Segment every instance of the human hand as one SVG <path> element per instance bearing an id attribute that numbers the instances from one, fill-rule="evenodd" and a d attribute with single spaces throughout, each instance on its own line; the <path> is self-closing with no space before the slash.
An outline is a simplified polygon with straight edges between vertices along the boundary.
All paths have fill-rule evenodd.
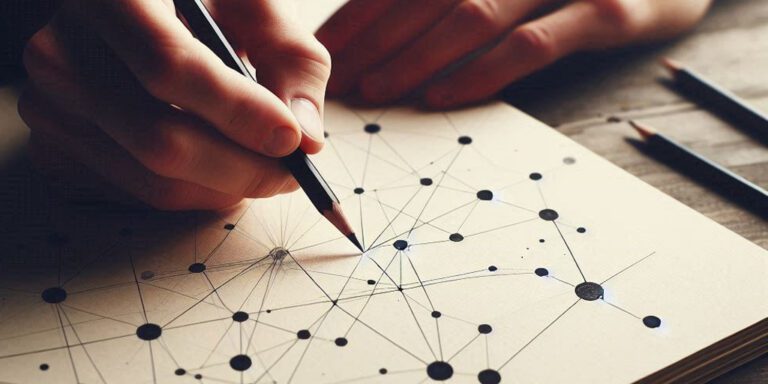
<path id="1" fill-rule="evenodd" d="M 574 52 L 600 50 L 628 44 L 646 42 L 670 37 L 689 28 L 703 16 L 711 0 L 365 0 L 350 0 L 316 34 L 332 54 L 334 66 L 328 89 L 329 95 L 339 96 L 351 92 L 357 92 L 370 103 L 392 102 L 416 91 L 427 105 L 438 108 L 452 107 L 489 98 L 509 84 Z M 452 67 L 463 61 L 468 61 L 457 68 Z"/>
<path id="2" fill-rule="evenodd" d="M 277 160 L 300 147 L 307 153 L 318 153 L 323 143 L 322 113 L 325 88 L 330 71 L 330 57 L 316 39 L 286 18 L 278 0 L 212 0 L 206 5 L 239 53 L 258 68 L 259 85 L 230 69 L 191 34 L 176 16 L 172 0 L 119 0 L 103 1 L 67 0 L 52 21 L 31 39 L 25 52 L 25 66 L 30 76 L 30 85 L 19 102 L 20 114 L 32 130 L 30 143 L 33 154 L 53 156 L 66 155 L 144 202 L 161 209 L 214 209 L 233 205 L 245 197 L 264 197 L 297 189 L 297 184 Z"/>

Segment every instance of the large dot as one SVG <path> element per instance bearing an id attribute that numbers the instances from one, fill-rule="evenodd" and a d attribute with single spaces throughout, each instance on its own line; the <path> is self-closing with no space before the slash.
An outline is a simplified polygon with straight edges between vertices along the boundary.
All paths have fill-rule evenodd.
<path id="1" fill-rule="evenodd" d="M 297 332 L 297 337 L 300 339 L 305 340 L 310 338 L 311 336 L 311 334 L 309 330 L 304 329 Z"/>
<path id="2" fill-rule="evenodd" d="M 449 236 L 449 240 L 453 241 L 454 242 L 459 242 L 463 240 L 464 240 L 464 236 L 458 233 L 454 233 Z"/>
<path id="3" fill-rule="evenodd" d="M 432 311 L 431 314 L 432 317 L 435 318 L 440 318 L 442 315 L 440 311 Z"/>
<path id="4" fill-rule="evenodd" d="M 582 227 L 578 227 L 580 228 L 577 228 L 577 232 L 580 233 L 584 233 L 586 232 L 586 228 Z"/>
<path id="5" fill-rule="evenodd" d="M 492 327 L 488 324 L 482 324 L 478 326 L 478 332 L 482 334 L 488 334 L 492 332 Z"/>
<path id="6" fill-rule="evenodd" d="M 360 195 L 364 193 L 365 191 L 362 187 L 358 187 L 353 190 L 354 193 Z"/>
<path id="7" fill-rule="evenodd" d="M 228 223 L 224 225 L 224 229 L 229 230 L 233 230 L 235 228 L 235 224 L 229 223 Z"/>
<path id="8" fill-rule="evenodd" d="M 530 179 L 536 181 L 541 180 L 543 176 L 539 173 L 536 172 L 532 173 L 529 176 Z"/>
<path id="9" fill-rule="evenodd" d="M 497 384 L 501 382 L 501 375 L 496 371 L 491 369 L 487 369 L 482 371 L 477 375 L 478 379 L 481 384 Z"/>
<path id="10" fill-rule="evenodd" d="M 642 319 L 644 325 L 649 328 L 658 328 L 661 324 L 661 319 L 655 316 L 651 315 L 647 316 Z"/>
<path id="11" fill-rule="evenodd" d="M 379 368 L 379 373 L 383 375 L 387 374 L 388 372 L 389 371 L 385 368 L 381 368 L 380 370 Z"/>
<path id="12" fill-rule="evenodd" d="M 427 373 L 430 378 L 437 381 L 444 381 L 450 379 L 453 375 L 453 369 L 451 365 L 446 362 L 442 361 L 435 361 L 427 366 Z"/>
<path id="13" fill-rule="evenodd" d="M 63 302 L 67 297 L 67 292 L 63 288 L 59 287 L 51 287 L 46 289 L 41 293 L 41 297 L 46 303 L 55 304 Z"/>
<path id="14" fill-rule="evenodd" d="M 583 282 L 585 283 L 578 284 L 575 288 L 575 292 L 578 297 L 584 300 L 590 301 L 594 301 L 602 298 L 604 294 L 604 290 L 601 285 L 593 282 Z"/>
<path id="15" fill-rule="evenodd" d="M 195 264 L 191 264 L 188 268 L 189 272 L 194 273 L 201 273 L 206 270 L 206 265 L 202 263 L 193 263 Z"/>
<path id="16" fill-rule="evenodd" d="M 542 277 L 548 276 L 549 272 L 546 268 L 536 268 L 534 272 L 537 276 Z"/>
<path id="17" fill-rule="evenodd" d="M 179 368 L 174 371 L 174 374 L 178 376 L 182 376 L 186 374 L 186 370 L 182 368 Z"/>
<path id="18" fill-rule="evenodd" d="M 488 201 L 493 199 L 493 192 L 489 190 L 480 190 L 482 191 L 478 191 L 476 195 L 478 199 L 485 201 Z"/>
<path id="19" fill-rule="evenodd" d="M 237 371 L 244 371 L 250 368 L 252 364 L 251 358 L 246 355 L 236 355 L 229 361 L 231 368 Z"/>
<path id="20" fill-rule="evenodd" d="M 408 245 L 407 241 L 403 240 L 396 240 L 393 244 L 394 248 L 395 248 L 398 250 L 405 250 L 408 246 Z"/>
<path id="21" fill-rule="evenodd" d="M 42 363 L 44 364 L 40 364 L 39 367 L 40 370 L 45 371 L 49 369 L 50 368 L 48 364 L 46 363 Z"/>
<path id="22" fill-rule="evenodd" d="M 348 340 L 347 339 L 343 337 L 340 337 L 335 339 L 335 344 L 340 347 L 346 346 L 348 344 Z"/>
<path id="23" fill-rule="evenodd" d="M 472 143 L 472 138 L 468 136 L 462 136 L 458 138 L 458 142 L 463 145 L 467 145 Z"/>
<path id="24" fill-rule="evenodd" d="M 556 220 L 559 216 L 559 215 L 555 210 L 549 209 L 544 209 L 539 212 L 539 214 L 540 218 L 546 221 L 552 221 Z"/>
<path id="25" fill-rule="evenodd" d="M 247 321 L 249 318 L 249 314 L 245 312 L 241 311 L 237 311 L 239 312 L 235 312 L 232 316 L 233 321 L 242 323 L 243 322 Z"/>
<path id="26" fill-rule="evenodd" d="M 367 279 L 367 284 L 370 285 L 375 285 L 376 283 L 376 281 L 371 279 L 369 279 L 368 281 Z"/>
<path id="27" fill-rule="evenodd" d="M 366 124 L 364 128 L 365 132 L 372 134 L 377 133 L 380 131 L 381 131 L 381 126 L 377 124 L 373 123 L 369 124 Z"/>
<path id="28" fill-rule="evenodd" d="M 136 331 L 136 335 L 141 339 L 147 341 L 154 340 L 160 337 L 162 333 L 161 327 L 156 324 L 151 323 L 147 323 L 138 327 Z"/>
<path id="29" fill-rule="evenodd" d="M 433 184 L 433 180 L 430 178 L 421 178 L 420 180 L 420 184 L 423 186 L 429 186 Z"/>

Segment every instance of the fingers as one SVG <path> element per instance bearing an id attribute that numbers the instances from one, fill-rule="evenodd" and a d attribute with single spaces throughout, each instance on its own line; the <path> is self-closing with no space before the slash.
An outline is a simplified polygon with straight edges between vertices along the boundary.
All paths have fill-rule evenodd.
<path id="1" fill-rule="evenodd" d="M 373 23 L 393 5 L 400 0 L 349 0 L 327 21 L 320 28 L 316 34 L 318 38 L 326 47 L 332 55 L 334 55 L 346 48 L 352 40 Z"/>
<path id="2" fill-rule="evenodd" d="M 568 54 L 581 50 L 599 49 L 619 45 L 637 36 L 639 23 L 634 20 L 625 19 L 626 14 L 608 11 L 605 6 L 606 1 L 576 1 L 554 12 L 520 26 L 515 29 L 491 50 L 454 73 L 428 87 L 424 97 L 427 104 L 437 108 L 446 108 L 478 101 L 490 97 L 510 83 L 520 79 Z M 636 7 L 633 11 L 635 16 L 644 14 L 644 10 Z M 620 0 L 610 0 L 614 3 Z"/>
<path id="3" fill-rule="evenodd" d="M 36 85 L 51 98 L 61 95 L 70 95 L 70 97 L 56 99 L 59 105 L 69 111 L 73 111 L 91 120 L 149 170 L 161 176 L 192 183 L 233 196 L 265 197 L 295 189 L 295 185 L 289 173 L 279 164 L 279 160 L 258 155 L 226 139 L 195 117 L 153 99 L 146 94 L 134 94 L 128 97 L 108 87 L 85 87 L 72 63 L 67 61 L 66 53 L 58 43 L 56 37 L 50 28 L 45 28 L 32 39 L 26 55 L 26 64 Z M 130 77 L 130 73 L 121 73 L 116 69 L 115 76 Z M 105 65 L 116 64 L 105 61 Z"/>
<path id="4" fill-rule="evenodd" d="M 82 164 L 95 173 L 142 201 L 156 208 L 165 210 L 220 209 L 236 204 L 240 198 L 211 190 L 195 184 L 159 176 L 143 167 L 97 128 L 68 114 L 62 112 L 38 93 L 29 89 L 20 99 L 20 114 L 32 129 L 32 137 L 30 145 L 31 157 L 37 164 L 53 166 L 53 172 L 66 178 L 71 183 L 73 177 L 83 180 L 83 169 L 76 164 Z M 109 200 L 120 200 L 119 196 L 105 196 Z M 68 162 L 67 156 L 72 156 L 76 163 Z M 92 181 L 92 177 L 84 179 Z"/>
<path id="5" fill-rule="evenodd" d="M 226 136 L 245 147 L 269 156 L 284 156 L 297 149 L 301 139 L 300 128 L 287 106 L 268 90 L 225 66 L 211 51 L 193 37 L 164 3 L 151 0 L 130 0 L 93 2 L 84 0 L 70 0 L 64 8 L 67 17 L 92 28 L 127 66 L 147 91 L 156 98 L 170 104 L 175 105 L 206 120 Z"/>

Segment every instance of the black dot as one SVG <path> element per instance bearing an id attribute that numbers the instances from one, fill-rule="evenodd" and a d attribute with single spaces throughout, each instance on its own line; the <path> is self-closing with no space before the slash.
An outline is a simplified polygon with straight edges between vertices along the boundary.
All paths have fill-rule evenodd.
<path id="1" fill-rule="evenodd" d="M 233 230 L 235 228 L 235 224 L 229 223 L 224 225 L 224 229 L 229 230 Z"/>
<path id="2" fill-rule="evenodd" d="M 536 268 L 534 272 L 537 276 L 542 277 L 548 276 L 549 275 L 549 271 L 545 268 Z"/>
<path id="3" fill-rule="evenodd" d="M 324 132 L 324 138 L 328 138 L 329 137 L 329 133 L 328 132 Z"/>
<path id="4" fill-rule="evenodd" d="M 357 194 L 359 195 L 364 193 L 366 191 L 363 188 L 359 187 L 358 187 L 353 190 L 355 194 Z"/>
<path id="5" fill-rule="evenodd" d="M 154 340 L 160 337 L 162 333 L 161 327 L 155 324 L 151 323 L 147 323 L 138 327 L 136 331 L 136 335 L 141 339 L 147 341 Z"/>
<path id="6" fill-rule="evenodd" d="M 186 370 L 182 368 L 179 368 L 174 371 L 175 375 L 180 376 L 184 375 L 186 374 Z"/>
<path id="7" fill-rule="evenodd" d="M 531 173 L 529 176 L 530 179 L 533 180 L 538 181 L 536 180 L 541 180 L 543 176 L 539 173 L 533 172 L 535 173 Z"/>
<path id="8" fill-rule="evenodd" d="M 546 221 L 552 221 L 556 220 L 559 216 L 559 215 L 555 210 L 549 209 L 544 209 L 539 212 L 539 214 L 540 218 Z"/>
<path id="9" fill-rule="evenodd" d="M 371 134 L 378 133 L 381 129 L 380 125 L 373 123 L 365 125 L 364 129 L 365 131 L 366 132 Z"/>
<path id="10" fill-rule="evenodd" d="M 394 248 L 398 249 L 399 250 L 405 250 L 408 246 L 408 245 L 407 241 L 403 240 L 398 240 L 393 243 Z"/>
<path id="11" fill-rule="evenodd" d="M 189 272 L 194 273 L 201 273 L 206 270 L 206 265 L 202 263 L 193 263 L 195 264 L 191 264 L 188 268 Z"/>
<path id="12" fill-rule="evenodd" d="M 338 300 L 332 300 L 332 302 L 331 302 L 333 306 L 336 306 L 338 304 Z"/>
<path id="13" fill-rule="evenodd" d="M 488 201 L 493 199 L 493 194 L 494 193 L 489 190 L 480 190 L 482 191 L 478 191 L 476 195 L 478 199 L 485 201 Z"/>
<path id="14" fill-rule="evenodd" d="M 545 239 L 539 239 L 539 243 L 544 243 L 545 241 Z"/>
<path id="15" fill-rule="evenodd" d="M 376 281 L 371 279 L 369 279 L 368 281 L 367 279 L 367 284 L 370 285 L 375 285 L 376 283 Z"/>
<path id="16" fill-rule="evenodd" d="M 482 334 L 488 334 L 492 332 L 492 327 L 488 324 L 482 324 L 478 326 L 478 332 Z"/>
<path id="17" fill-rule="evenodd" d="M 249 314 L 245 312 L 241 311 L 237 311 L 239 312 L 235 312 L 232 316 L 233 321 L 238 322 L 242 322 L 240 323 L 247 321 L 249 318 Z"/>
<path id="18" fill-rule="evenodd" d="M 498 270 L 498 268 L 496 266 L 492 265 L 488 267 L 488 270 L 492 272 L 494 272 Z"/>
<path id="19" fill-rule="evenodd" d="M 335 339 L 335 344 L 340 347 L 346 346 L 348 344 L 348 340 L 347 339 L 343 337 L 340 337 Z"/>
<path id="20" fill-rule="evenodd" d="M 379 368 L 379 373 L 383 375 L 388 373 L 388 370 L 385 368 L 381 368 L 380 370 Z"/>
<path id="21" fill-rule="evenodd" d="M 435 318 L 440 318 L 442 316 L 441 312 L 437 311 L 432 311 L 431 314 L 432 317 Z"/>
<path id="22" fill-rule="evenodd" d="M 402 286 L 398 286 L 398 291 L 403 291 L 403 287 Z"/>
<path id="23" fill-rule="evenodd" d="M 142 280 L 147 280 L 152 279 L 155 275 L 156 274 L 152 271 L 143 271 L 140 276 Z"/>
<path id="24" fill-rule="evenodd" d="M 309 330 L 301 330 L 297 332 L 297 337 L 300 339 L 305 340 L 310 338 L 311 336 L 311 334 Z"/>
<path id="25" fill-rule="evenodd" d="M 580 228 L 577 228 L 577 232 L 580 233 L 584 233 L 586 232 L 586 228 L 582 227 L 578 227 Z"/>
<path id="26" fill-rule="evenodd" d="M 63 288 L 59 287 L 51 287 L 46 289 L 41 293 L 41 297 L 46 303 L 55 304 L 63 302 L 67 297 L 67 292 Z"/>
<path id="27" fill-rule="evenodd" d="M 477 375 L 478 379 L 481 384 L 497 384 L 501 382 L 501 375 L 496 371 L 491 369 L 487 369 L 482 371 Z"/>
<path id="28" fill-rule="evenodd" d="M 571 165 L 576 163 L 576 159 L 572 157 L 567 157 L 563 159 L 563 163 L 567 165 Z"/>
<path id="29" fill-rule="evenodd" d="M 273 311 L 271 309 L 267 309 L 265 312 L 269 314 L 270 313 Z"/>
<path id="30" fill-rule="evenodd" d="M 601 285 L 591 282 L 585 282 L 580 284 L 575 287 L 575 292 L 578 297 L 584 300 L 590 301 L 594 301 L 602 298 L 604 294 L 604 290 Z"/>
<path id="31" fill-rule="evenodd" d="M 617 123 L 622 121 L 623 120 L 619 117 L 614 115 L 610 115 L 606 120 L 608 122 L 613 123 Z"/>
<path id="32" fill-rule="evenodd" d="M 462 136 L 458 138 L 458 142 L 463 145 L 467 145 L 472 143 L 472 138 L 468 136 Z"/>
<path id="33" fill-rule="evenodd" d="M 48 364 L 44 363 L 39 365 L 39 369 L 43 371 L 47 371 L 50 368 Z"/>
<path id="34" fill-rule="evenodd" d="M 449 235 L 449 240 L 453 241 L 454 242 L 459 242 L 463 240 L 464 238 L 461 234 L 457 233 L 456 233 Z"/>
<path id="35" fill-rule="evenodd" d="M 424 186 L 429 186 L 433 184 L 433 180 L 430 178 L 421 178 L 420 180 L 420 184 Z"/>
<path id="36" fill-rule="evenodd" d="M 453 375 L 453 369 L 451 365 L 446 362 L 440 361 L 435 361 L 427 366 L 427 373 L 430 378 L 437 381 L 442 381 L 450 379 Z"/>
<path id="37" fill-rule="evenodd" d="M 195 374 L 194 377 L 195 379 L 200 380 L 201 380 L 203 376 L 200 374 Z"/>
<path id="38" fill-rule="evenodd" d="M 251 358 L 246 355 L 236 355 L 229 361 L 231 368 L 237 371 L 244 371 L 250 368 L 252 364 Z"/>
<path id="39" fill-rule="evenodd" d="M 651 328 L 658 328 L 661 324 L 661 319 L 655 316 L 650 315 L 652 316 L 647 316 L 642 319 L 643 323 L 646 327 Z"/>

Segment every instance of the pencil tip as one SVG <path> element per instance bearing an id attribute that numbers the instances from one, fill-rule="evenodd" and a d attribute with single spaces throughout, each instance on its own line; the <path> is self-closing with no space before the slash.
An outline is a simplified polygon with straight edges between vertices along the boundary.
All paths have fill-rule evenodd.
<path id="1" fill-rule="evenodd" d="M 683 68 L 683 65 L 679 62 L 669 58 L 664 57 L 660 61 L 661 65 L 668 69 L 673 74 L 679 71 Z"/>
<path id="2" fill-rule="evenodd" d="M 652 128 L 648 126 L 630 119 L 629 123 L 644 139 L 648 139 L 653 136 L 656 135 L 656 131 Z"/>
<path id="3" fill-rule="evenodd" d="M 346 236 L 361 252 L 364 252 L 363 246 L 361 244 L 354 233 L 351 234 Z"/>

